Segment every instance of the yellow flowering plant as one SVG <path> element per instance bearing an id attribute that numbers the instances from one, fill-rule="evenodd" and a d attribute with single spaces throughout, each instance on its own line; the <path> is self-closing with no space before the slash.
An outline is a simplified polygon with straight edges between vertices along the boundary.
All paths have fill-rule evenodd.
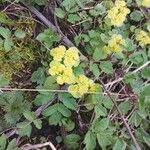
<path id="1" fill-rule="evenodd" d="M 68 91 L 74 96 L 72 97 L 78 98 L 82 96 L 86 93 L 91 92 L 96 92 L 96 85 L 93 80 L 91 80 L 88 78 L 83 74 L 76 76 L 75 75 L 73 72 L 73 67 L 77 67 L 79 65 L 80 61 L 79 55 L 78 53 L 78 49 L 74 47 L 70 47 L 68 50 L 62 45 L 59 46 L 55 48 L 50 51 L 50 55 L 53 57 L 53 61 L 50 63 L 50 67 L 48 71 L 48 73 L 52 76 L 56 76 L 56 80 L 58 84 L 62 85 L 66 83 L 69 84 Z"/>
<path id="2" fill-rule="evenodd" d="M 130 13 L 130 10 L 127 8 L 126 3 L 124 0 L 116 0 L 113 7 L 109 10 L 107 12 L 107 17 L 111 20 L 111 24 L 118 27 L 122 26 L 125 20 L 126 20 L 126 16 Z"/>
<path id="3" fill-rule="evenodd" d="M 46 148 L 76 150 L 121 150 L 131 149 L 142 150 L 148 150 L 150 146 L 150 82 L 150 10 L 150 0 L 59 0 L 54 3 L 50 3 L 46 0 L 28 0 L 24 1 L 20 0 L 15 0 L 11 3 L 7 0 L 0 0 L 0 61 L 1 65 L 0 84 L 0 111 L 1 115 L 0 120 L 0 150 L 11 149 L 18 149 L 14 145 L 22 149 L 42 149 Z M 51 142 L 45 141 L 49 136 L 49 130 L 53 130 L 52 134 L 53 138 Z M 9 138 L 10 132 L 11 134 L 17 133 L 17 142 L 14 135 Z M 40 129 L 37 136 L 36 132 L 31 131 L 35 128 Z M 12 80 L 8 82 L 7 77 Z M 8 144 L 11 138 L 10 147 Z M 26 141 L 31 144 L 25 144 Z M 34 19 L 30 18 L 34 15 Z M 16 19 L 19 18 L 19 23 Z M 43 32 L 37 33 L 43 30 Z"/>

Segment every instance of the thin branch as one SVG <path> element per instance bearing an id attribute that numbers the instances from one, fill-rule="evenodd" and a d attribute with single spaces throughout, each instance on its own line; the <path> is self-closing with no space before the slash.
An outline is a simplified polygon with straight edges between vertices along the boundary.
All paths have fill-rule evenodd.
<path id="1" fill-rule="evenodd" d="M 53 144 L 51 143 L 53 142 L 48 141 L 50 142 L 48 142 L 41 144 L 37 144 L 33 145 L 29 144 L 26 144 L 20 148 L 23 150 L 31 150 L 40 148 L 48 146 L 53 150 L 57 150 Z"/>
<path id="2" fill-rule="evenodd" d="M 116 108 L 121 118 L 121 119 L 125 126 L 134 144 L 136 148 L 136 150 L 141 150 L 141 149 L 138 143 L 137 142 L 137 141 L 132 132 L 127 122 L 124 117 L 124 116 L 118 106 L 116 101 L 112 98 L 110 93 L 109 92 L 106 88 L 103 82 L 100 80 L 100 81 L 102 85 L 104 90 L 110 98 L 114 104 L 114 105 Z"/>
<path id="3" fill-rule="evenodd" d="M 123 80 L 123 77 L 121 77 L 113 81 L 106 84 L 105 85 L 106 88 L 111 85 L 112 86 L 114 84 L 119 82 Z M 130 73 L 133 74 L 134 74 L 141 70 L 145 67 L 149 65 L 150 63 L 150 61 L 147 62 L 140 67 L 138 68 L 132 72 Z"/>

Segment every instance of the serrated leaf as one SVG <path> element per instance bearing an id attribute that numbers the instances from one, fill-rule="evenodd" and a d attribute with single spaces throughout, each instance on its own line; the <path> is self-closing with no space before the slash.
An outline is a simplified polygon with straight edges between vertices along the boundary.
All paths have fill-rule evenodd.
<path id="1" fill-rule="evenodd" d="M 54 90 L 58 88 L 58 83 L 57 85 L 55 77 L 51 76 L 47 77 L 45 82 L 44 85 L 44 89 Z"/>
<path id="2" fill-rule="evenodd" d="M 109 124 L 109 119 L 108 118 L 104 118 L 100 120 L 100 119 L 95 120 L 92 125 L 92 128 L 93 132 L 97 132 L 95 133 L 103 131 L 108 128 Z"/>
<path id="3" fill-rule="evenodd" d="M 37 129 L 41 129 L 42 127 L 42 121 L 39 119 L 37 119 L 33 121 L 34 124 Z"/>
<path id="4" fill-rule="evenodd" d="M 80 146 L 79 145 L 78 141 L 80 140 L 80 136 L 76 134 L 70 134 L 66 136 L 64 140 L 64 142 L 67 146 L 69 149 L 76 149 Z"/>
<path id="5" fill-rule="evenodd" d="M 96 48 L 94 51 L 93 55 L 93 59 L 96 61 L 98 61 L 102 59 L 104 59 L 108 56 L 106 54 L 102 49 Z"/>
<path id="6" fill-rule="evenodd" d="M 23 114 L 26 119 L 32 122 L 36 119 L 35 113 L 30 111 L 25 111 Z"/>
<path id="7" fill-rule="evenodd" d="M 141 11 L 137 10 L 134 10 L 130 15 L 131 19 L 137 22 L 140 21 L 143 15 L 142 15 Z"/>
<path id="8" fill-rule="evenodd" d="M 53 99 L 55 94 L 53 93 L 48 92 L 46 95 L 46 93 L 37 95 L 34 101 L 35 105 L 38 106 L 45 104 Z"/>
<path id="9" fill-rule="evenodd" d="M 13 40 L 12 42 L 11 38 L 6 38 L 8 39 L 5 39 L 4 43 L 4 47 L 6 51 L 6 52 L 10 51 L 13 45 Z"/>
<path id="10" fill-rule="evenodd" d="M 53 113 L 57 112 L 58 108 L 58 103 L 55 104 L 51 106 L 50 106 L 44 110 L 42 114 L 47 117 L 52 115 Z"/>
<path id="11" fill-rule="evenodd" d="M 96 144 L 96 135 L 90 131 L 88 131 L 85 136 L 84 141 L 85 146 L 86 150 L 95 150 Z"/>
<path id="12" fill-rule="evenodd" d="M 71 115 L 70 109 L 69 111 L 68 108 L 64 106 L 64 105 L 60 103 L 59 105 L 58 103 L 57 109 L 62 115 L 66 117 L 70 117 Z"/>
<path id="13" fill-rule="evenodd" d="M 3 150 L 4 150 L 6 146 L 6 141 L 7 143 L 6 138 L 6 137 L 3 133 L 0 137 L 0 149 Z"/>
<path id="14" fill-rule="evenodd" d="M 104 61 L 100 63 L 100 67 L 104 73 L 105 72 L 107 74 L 112 74 L 113 73 L 113 69 L 112 64 L 110 61 Z"/>
<path id="15" fill-rule="evenodd" d="M 13 139 L 8 145 L 8 146 L 6 150 L 12 150 L 16 148 L 16 141 L 17 143 L 16 139 Z"/>
<path id="16" fill-rule="evenodd" d="M 75 123 L 69 119 L 67 120 L 62 120 L 62 122 L 64 126 L 66 131 L 70 132 L 71 131 L 75 128 Z"/>
<path id="17" fill-rule="evenodd" d="M 119 139 L 118 139 L 113 147 L 113 150 L 125 150 L 126 148 L 126 143 L 123 141 Z"/>
<path id="18" fill-rule="evenodd" d="M 60 93 L 59 96 L 59 98 L 63 103 L 66 107 L 72 110 L 76 110 L 77 108 L 77 103 L 75 99 L 70 95 L 72 94 L 66 93 Z"/>
<path id="19" fill-rule="evenodd" d="M 77 22 L 78 21 L 80 21 L 80 17 L 76 14 L 69 14 L 67 21 L 68 21 L 73 24 Z"/>
<path id="20" fill-rule="evenodd" d="M 94 63 L 95 64 L 92 63 L 90 67 L 91 72 L 92 71 L 96 78 L 98 78 L 100 74 L 100 71 L 98 65 Z"/>
<path id="21" fill-rule="evenodd" d="M 141 73 L 143 78 L 146 79 L 150 79 L 150 67 L 147 67 L 143 69 Z"/>
<path id="22" fill-rule="evenodd" d="M 109 134 L 105 134 L 105 132 L 99 132 L 101 133 L 97 133 L 97 137 L 98 143 L 103 149 L 106 149 L 106 145 L 107 146 L 111 144 L 111 140 L 112 136 Z"/>
<path id="23" fill-rule="evenodd" d="M 129 101 L 125 101 L 119 104 L 119 109 L 120 109 L 122 113 L 126 114 L 127 113 L 131 110 L 132 106 L 130 102 Z"/>
<path id="24" fill-rule="evenodd" d="M 150 147 L 150 135 L 148 136 L 144 136 L 143 138 L 145 143 Z"/>
<path id="25" fill-rule="evenodd" d="M 57 112 L 54 113 L 50 116 L 48 120 L 50 125 L 55 125 L 55 126 L 59 124 L 62 118 L 62 117 L 61 113 Z"/>
<path id="26" fill-rule="evenodd" d="M 65 17 L 65 11 L 64 11 L 60 8 L 56 8 L 55 11 L 56 16 L 62 19 L 63 18 Z"/>
<path id="27" fill-rule="evenodd" d="M 104 95 L 103 101 L 103 105 L 108 109 L 112 109 L 113 105 L 113 103 L 111 99 L 109 98 L 111 97 L 105 96 Z"/>
<path id="28" fill-rule="evenodd" d="M 19 127 L 18 132 L 21 137 L 23 136 L 27 136 L 30 137 L 32 129 L 32 127 L 30 123 L 31 122 L 21 122 L 23 123 L 18 123 L 17 125 L 18 129 Z"/>
<path id="29" fill-rule="evenodd" d="M 0 87 L 3 87 L 9 84 L 9 80 L 5 79 L 6 78 L 2 75 L 0 75 Z"/>
<path id="30" fill-rule="evenodd" d="M 96 114 L 96 118 L 99 118 L 101 116 L 106 116 L 107 115 L 107 111 L 106 108 L 101 105 L 96 105 L 94 109 L 94 111 Z"/>

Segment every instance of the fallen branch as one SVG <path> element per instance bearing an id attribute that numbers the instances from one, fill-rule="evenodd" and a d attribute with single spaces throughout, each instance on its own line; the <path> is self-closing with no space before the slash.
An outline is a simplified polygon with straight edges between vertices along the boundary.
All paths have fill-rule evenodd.
<path id="1" fill-rule="evenodd" d="M 30 150 L 37 149 L 48 146 L 53 150 L 57 150 L 53 144 L 49 141 L 50 142 L 48 142 L 41 144 L 37 144 L 33 145 L 29 144 L 26 144 L 20 148 L 23 150 Z"/>
<path id="2" fill-rule="evenodd" d="M 53 28 L 51 29 L 55 32 L 58 32 L 64 45 L 67 46 L 71 47 L 75 45 L 64 35 L 60 29 L 58 31 L 58 28 L 51 23 L 47 18 L 34 7 L 33 6 L 29 6 L 29 5 L 22 1 L 20 2 L 25 6 L 34 14 L 47 26 L 51 28 Z"/>

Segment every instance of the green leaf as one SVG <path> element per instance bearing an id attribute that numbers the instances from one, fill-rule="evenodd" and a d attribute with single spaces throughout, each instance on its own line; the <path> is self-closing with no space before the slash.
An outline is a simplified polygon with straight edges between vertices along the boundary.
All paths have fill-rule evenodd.
<path id="1" fill-rule="evenodd" d="M 139 115 L 137 111 L 135 111 L 129 119 L 129 123 L 135 125 L 135 127 L 138 127 L 140 124 L 142 120 L 142 119 Z"/>
<path id="2" fill-rule="evenodd" d="M 100 71 L 98 65 L 94 63 L 92 63 L 90 67 L 91 72 L 92 71 L 96 78 L 98 78 L 100 74 Z"/>
<path id="3" fill-rule="evenodd" d="M 135 10 L 130 14 L 131 19 L 137 22 L 140 21 L 143 15 L 142 15 L 141 11 Z"/>
<path id="4" fill-rule="evenodd" d="M 146 79 L 148 79 L 149 81 L 150 77 L 150 67 L 145 67 L 142 71 L 141 73 L 143 78 Z"/>
<path id="5" fill-rule="evenodd" d="M 46 5 L 47 1 L 48 0 L 34 0 L 36 4 L 40 5 L 38 6 Z"/>
<path id="6" fill-rule="evenodd" d="M 99 118 L 101 116 L 106 116 L 107 114 L 107 109 L 101 105 L 96 105 L 94 109 L 94 111 L 96 114 L 96 118 Z"/>
<path id="7" fill-rule="evenodd" d="M 47 77 L 45 82 L 44 85 L 44 89 L 55 90 L 58 88 L 58 83 L 57 85 L 55 77 L 51 76 Z"/>
<path id="8" fill-rule="evenodd" d="M 96 146 L 96 135 L 90 131 L 88 131 L 85 136 L 84 141 L 85 146 L 86 150 L 95 150 Z"/>
<path id="9" fill-rule="evenodd" d="M 53 113 L 57 112 L 58 107 L 58 103 L 55 104 L 51 106 L 50 106 L 44 110 L 42 114 L 47 117 L 52 115 Z"/>
<path id="10" fill-rule="evenodd" d="M 101 119 L 97 119 L 93 122 L 92 126 L 92 130 L 97 133 L 98 132 L 104 131 L 104 130 L 108 128 L 109 124 L 109 119 L 107 118 L 102 118 L 104 119 L 99 120 Z"/>
<path id="11" fill-rule="evenodd" d="M 0 27 L 0 34 L 3 38 L 7 39 L 11 37 L 11 32 L 8 28 Z"/>
<path id="12" fill-rule="evenodd" d="M 94 51 L 93 55 L 93 59 L 96 61 L 98 61 L 102 59 L 104 59 L 108 56 L 107 55 L 102 49 L 96 48 Z"/>
<path id="13" fill-rule="evenodd" d="M 107 146 L 111 144 L 112 137 L 110 133 L 108 132 L 107 134 L 107 131 L 103 131 L 105 132 L 101 132 L 97 133 L 97 137 L 98 143 L 103 149 L 106 149 L 106 145 Z"/>
<path id="14" fill-rule="evenodd" d="M 44 83 L 45 79 L 45 69 L 40 67 L 35 71 L 34 71 L 31 78 L 32 82 L 37 82 L 37 84 L 42 85 Z"/>
<path id="15" fill-rule="evenodd" d="M 25 32 L 20 29 L 17 29 L 15 32 L 15 36 L 18 38 L 22 39 L 25 38 L 26 34 Z"/>
<path id="16" fill-rule="evenodd" d="M 150 147 L 150 135 L 148 136 L 144 136 L 143 138 L 145 143 Z"/>
<path id="17" fill-rule="evenodd" d="M 113 70 L 112 63 L 109 61 L 104 61 L 100 63 L 100 67 L 104 73 L 105 72 L 107 74 L 113 74 Z"/>
<path id="18" fill-rule="evenodd" d="M 64 11 L 60 8 L 56 8 L 55 11 L 56 16 L 62 19 L 65 17 L 65 11 Z"/>
<path id="19" fill-rule="evenodd" d="M 7 16 L 2 10 L 0 13 L 0 23 L 2 23 L 8 25 L 13 25 L 14 23 L 14 21 Z"/>
<path id="20" fill-rule="evenodd" d="M 48 120 L 49 120 L 49 124 L 51 125 L 55 125 L 55 126 L 59 124 L 62 118 L 62 117 L 61 113 L 57 112 L 54 113 L 50 116 Z"/>
<path id="21" fill-rule="evenodd" d="M 68 21 L 73 24 L 77 22 L 78 21 L 80 21 L 80 17 L 76 14 L 69 14 L 67 21 Z"/>
<path id="22" fill-rule="evenodd" d="M 50 101 L 53 100 L 55 94 L 53 93 L 48 92 L 44 92 L 44 94 L 41 94 L 37 95 L 34 101 L 35 105 L 38 106 L 45 104 Z"/>
<path id="23" fill-rule="evenodd" d="M 103 105 L 108 109 L 112 109 L 113 105 L 113 103 L 109 96 L 104 96 L 103 101 Z"/>
<path id="24" fill-rule="evenodd" d="M 59 98 L 63 103 L 66 107 L 72 110 L 76 110 L 77 108 L 77 104 L 76 100 L 72 97 L 72 95 L 68 93 L 61 93 L 57 96 L 59 96 Z"/>
<path id="25" fill-rule="evenodd" d="M 5 39 L 4 43 L 4 47 L 6 51 L 6 52 L 10 51 L 13 45 L 13 40 L 12 42 L 11 38 L 6 38 L 8 39 Z"/>
<path id="26" fill-rule="evenodd" d="M 26 110 L 23 114 L 26 119 L 32 122 L 36 119 L 35 112 L 27 111 Z"/>
<path id="27" fill-rule="evenodd" d="M 8 145 L 8 146 L 6 150 L 12 150 L 16 148 L 16 141 L 17 143 L 16 139 L 13 139 Z"/>
<path id="28" fill-rule="evenodd" d="M 126 114 L 131 110 L 132 106 L 130 102 L 128 101 L 130 100 L 126 101 L 125 101 L 119 104 L 119 109 L 120 109 L 122 113 Z"/>
<path id="29" fill-rule="evenodd" d="M 101 4 L 97 4 L 95 7 L 95 10 L 98 11 L 99 14 L 102 15 L 106 12 L 106 8 Z"/>
<path id="30" fill-rule="evenodd" d="M 23 122 L 21 122 L 17 124 L 18 132 L 21 137 L 23 136 L 27 136 L 30 137 L 32 129 L 31 122 L 25 121 Z"/>
<path id="31" fill-rule="evenodd" d="M 126 143 L 123 141 L 119 139 L 118 139 L 113 147 L 113 150 L 125 150 L 126 148 Z"/>
<path id="32" fill-rule="evenodd" d="M 41 129 L 42 127 L 42 121 L 39 119 L 37 119 L 33 121 L 34 124 L 37 129 Z"/>
<path id="33" fill-rule="evenodd" d="M 3 133 L 0 137 L 0 150 L 4 150 L 6 146 L 6 141 L 7 143 L 6 138 L 6 137 Z"/>
<path id="34" fill-rule="evenodd" d="M 64 106 L 64 105 L 60 103 L 59 105 L 58 103 L 57 110 L 65 117 L 70 117 L 71 115 L 70 109 L 69 111 L 68 108 Z"/>
<path id="35" fill-rule="evenodd" d="M 64 126 L 66 131 L 70 132 L 71 131 L 75 128 L 75 123 L 69 119 L 65 120 L 67 119 L 63 119 L 62 122 Z"/>
<path id="36" fill-rule="evenodd" d="M 66 136 L 64 140 L 65 146 L 66 144 L 68 148 L 71 149 L 77 149 L 79 147 L 79 143 L 77 142 L 80 140 L 80 136 L 76 134 L 70 134 Z"/>
<path id="37" fill-rule="evenodd" d="M 43 31 L 45 32 L 40 33 L 36 38 L 38 41 L 43 42 L 46 47 L 49 48 L 51 47 L 54 42 L 58 42 L 60 39 L 60 37 L 50 28 L 45 30 Z"/>
<path id="38" fill-rule="evenodd" d="M 5 79 L 5 77 L 4 76 L 0 74 L 0 87 L 3 87 L 9 84 L 9 80 Z"/>

